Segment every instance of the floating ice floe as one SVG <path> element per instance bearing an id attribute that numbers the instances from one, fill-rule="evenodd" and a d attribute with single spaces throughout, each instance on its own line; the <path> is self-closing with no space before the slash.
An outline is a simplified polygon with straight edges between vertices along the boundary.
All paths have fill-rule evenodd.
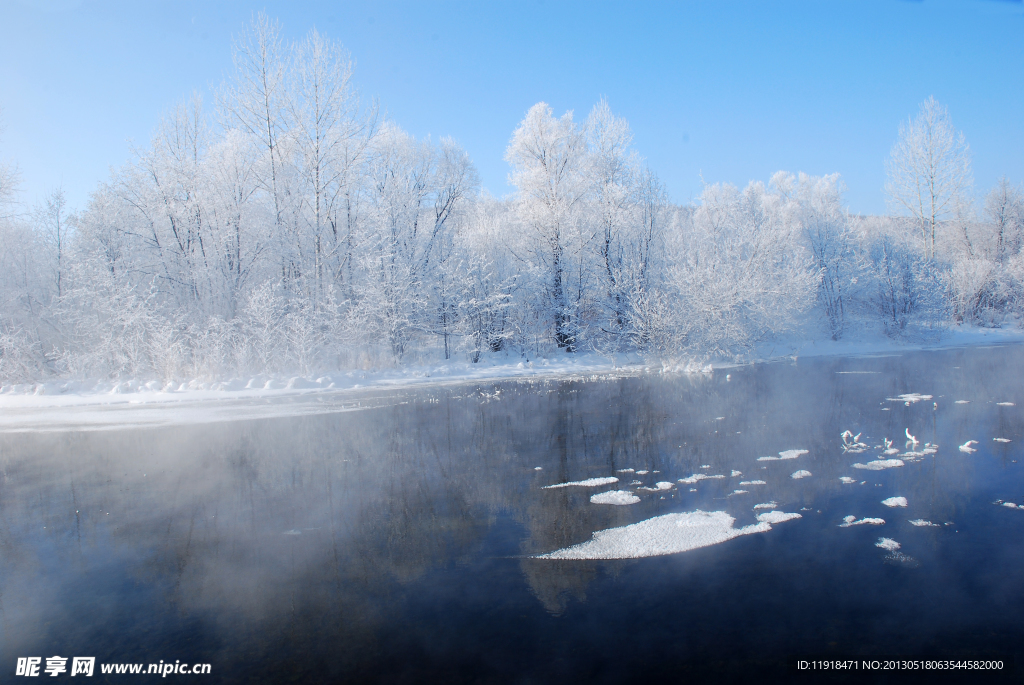
<path id="1" fill-rule="evenodd" d="M 731 477 L 737 477 L 742 475 L 742 472 L 737 470 L 732 470 L 731 473 Z"/>
<path id="2" fill-rule="evenodd" d="M 642 558 L 679 553 L 720 543 L 742 535 L 771 531 L 771 524 L 763 521 L 737 529 L 733 527 L 735 519 L 724 511 L 706 512 L 698 510 L 693 512 L 668 514 L 645 520 L 635 524 L 594 532 L 592 540 L 535 557 L 539 559 L 563 559 L 586 560 Z"/>
<path id="3" fill-rule="evenodd" d="M 622 469 L 617 469 L 616 472 L 621 473 L 633 473 L 635 469 L 629 468 L 624 468 Z"/>
<path id="4" fill-rule="evenodd" d="M 1019 508 L 1018 505 L 1012 502 L 1004 502 L 1003 501 L 1002 506 L 1010 508 Z"/>
<path id="5" fill-rule="evenodd" d="M 1011 402 L 1000 402 L 996 403 L 999 406 L 1015 406 L 1015 403 Z"/>
<path id="6" fill-rule="evenodd" d="M 884 519 L 866 517 L 858 520 L 855 516 L 850 515 L 843 518 L 844 523 L 838 527 L 849 527 L 857 525 L 881 525 L 885 524 Z"/>
<path id="7" fill-rule="evenodd" d="M 756 461 L 774 461 L 795 459 L 804 454 L 808 454 L 808 450 L 793 449 L 780 452 L 778 457 L 770 456 L 759 457 Z"/>
<path id="8" fill-rule="evenodd" d="M 939 525 L 923 519 L 916 519 L 914 520 L 909 520 L 910 524 L 916 527 L 940 527 Z"/>
<path id="9" fill-rule="evenodd" d="M 967 400 L 958 400 L 954 402 L 956 403 L 954 404 L 966 404 L 971 402 Z"/>
<path id="10" fill-rule="evenodd" d="M 542 489 L 553 489 L 573 486 L 590 487 L 605 485 L 617 482 L 620 480 L 616 477 L 599 477 L 584 480 L 555 484 L 543 487 Z"/>
<path id="11" fill-rule="evenodd" d="M 885 398 L 889 401 L 897 401 L 904 402 L 906 406 L 920 401 L 933 399 L 933 395 L 927 395 L 916 393 L 907 393 L 895 397 Z"/>
<path id="12" fill-rule="evenodd" d="M 641 490 L 648 491 L 652 492 L 669 490 L 673 487 L 673 483 L 665 481 L 661 481 L 656 483 L 655 487 L 642 487 L 637 489 Z"/>
<path id="13" fill-rule="evenodd" d="M 806 470 L 799 470 L 791 474 L 791 478 L 796 479 L 800 479 L 812 476 L 812 473 Z"/>
<path id="14" fill-rule="evenodd" d="M 700 480 L 709 479 L 722 479 L 726 477 L 723 475 L 707 475 L 699 473 L 695 473 L 689 477 L 677 480 L 680 483 L 689 484 L 693 484 Z"/>
<path id="15" fill-rule="evenodd" d="M 646 475 L 650 472 L 647 470 L 639 470 L 635 472 L 638 475 Z"/>
<path id="16" fill-rule="evenodd" d="M 994 441 L 1001 443 L 1008 443 L 1012 441 L 1010 439 L 1002 438 L 993 438 Z"/>
<path id="17" fill-rule="evenodd" d="M 920 450 L 909 450 L 898 455 L 898 456 L 912 460 L 919 459 L 923 457 L 937 453 L 938 446 L 931 443 L 925 443 L 925 446 Z"/>
<path id="18" fill-rule="evenodd" d="M 762 485 L 766 485 L 766 481 L 762 480 L 752 480 L 748 481 L 742 481 L 738 484 L 741 486 Z"/>
<path id="19" fill-rule="evenodd" d="M 292 529 L 282 533 L 282 534 L 287 535 L 301 535 L 301 531 L 300 531 L 296 529 Z"/>
<path id="20" fill-rule="evenodd" d="M 856 482 L 856 480 L 850 477 L 844 476 L 843 476 L 838 479 L 843 483 L 846 484 L 852 484 Z"/>
<path id="21" fill-rule="evenodd" d="M 592 495 L 590 499 L 591 503 L 597 504 L 618 505 L 629 505 L 637 503 L 641 501 L 639 497 L 627 491 L 621 490 L 614 490 Z"/>
<path id="22" fill-rule="evenodd" d="M 972 453 L 976 451 L 976 448 L 971 447 L 971 445 L 979 444 L 978 441 L 973 440 L 969 440 L 963 444 L 958 447 L 959 451 L 966 453 Z"/>
<path id="23" fill-rule="evenodd" d="M 888 507 L 908 507 L 908 502 L 906 498 L 901 496 L 895 496 L 886 499 L 881 502 L 884 505 Z"/>
<path id="24" fill-rule="evenodd" d="M 883 450 L 883 454 L 890 455 L 896 454 L 900 451 L 898 449 L 892 447 L 892 440 L 885 438 L 883 440 L 883 445 L 878 446 L 877 445 L 875 449 Z"/>
<path id="25" fill-rule="evenodd" d="M 895 551 L 901 548 L 900 543 L 890 538 L 884 537 L 880 537 L 876 543 L 876 547 L 884 549 L 888 551 Z"/>
<path id="26" fill-rule="evenodd" d="M 903 461 L 899 459 L 876 459 L 865 464 L 858 463 L 853 464 L 852 467 L 857 469 L 877 471 L 892 468 L 901 467 L 905 465 Z M 853 479 L 849 479 L 849 482 L 853 482 Z"/>
<path id="27" fill-rule="evenodd" d="M 541 467 L 534 467 L 535 472 L 536 471 L 540 471 L 544 469 Z"/>
<path id="28" fill-rule="evenodd" d="M 802 518 L 802 515 L 798 513 L 788 513 L 774 510 L 759 514 L 756 517 L 759 522 L 775 524 L 795 519 Z"/>
<path id="29" fill-rule="evenodd" d="M 754 510 L 763 509 L 774 509 L 778 506 L 777 502 L 773 500 L 773 501 L 758 504 L 753 507 Z"/>
<path id="30" fill-rule="evenodd" d="M 736 489 L 738 490 L 735 490 L 726 497 L 729 497 L 741 494 L 748 494 L 749 491 L 740 489 Z"/>

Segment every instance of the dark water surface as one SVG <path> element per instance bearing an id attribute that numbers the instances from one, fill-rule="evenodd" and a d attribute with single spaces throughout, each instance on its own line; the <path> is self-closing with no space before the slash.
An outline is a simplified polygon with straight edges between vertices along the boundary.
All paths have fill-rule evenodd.
<path id="1" fill-rule="evenodd" d="M 31 681 L 13 676 L 17 657 L 95 655 L 95 682 L 153 681 L 157 676 L 103 675 L 99 663 L 209 662 L 211 675 L 169 675 L 169 680 L 198 682 L 617 683 L 667 676 L 674 682 L 818 682 L 792 669 L 793 656 L 995 656 L 1024 665 L 1024 510 L 994 502 L 1024 503 L 1024 347 L 1006 346 L 756 365 L 697 377 L 653 375 L 610 380 L 508 382 L 396 391 L 391 405 L 344 413 L 160 428 L 0 435 L 0 682 Z M 676 512 L 725 511 L 741 526 L 756 524 L 754 505 L 771 501 L 803 517 L 693 551 L 642 559 L 572 561 L 530 558 L 590 540 L 594 532 Z M 907 432 L 939 450 L 881 472 L 851 468 L 877 458 L 885 437 L 904 453 Z M 592 504 L 589 496 L 611 489 L 631 490 L 642 500 L 630 507 Z M 614 475 L 616 485 L 542 489 L 551 484 Z M 860 433 L 867 452 L 846 453 L 840 434 Z M 847 516 L 884 518 L 885 524 L 838 527 Z M 757 461 L 793 448 L 809 452 L 793 460 Z M 899 556 L 875 546 L 881 536 L 900 542 Z M 686 485 L 677 481 L 698 473 L 727 476 Z M 907 392 L 934 396 L 917 402 L 888 401 Z M 889 508 L 880 502 L 895 495 L 907 498 L 907 508 Z M 661 481 L 675 483 L 667 492 L 640 490 Z M 973 454 L 957 449 L 975 439 Z M 989 682 L 976 674 L 961 682 Z"/>

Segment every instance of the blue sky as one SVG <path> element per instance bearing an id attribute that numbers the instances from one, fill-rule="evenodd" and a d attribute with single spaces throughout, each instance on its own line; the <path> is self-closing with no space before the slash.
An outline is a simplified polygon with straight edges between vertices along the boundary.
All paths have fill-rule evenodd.
<path id="1" fill-rule="evenodd" d="M 635 145 L 665 184 L 674 202 L 689 202 L 699 194 L 702 181 L 743 184 L 780 170 L 844 174 L 852 212 L 884 213 L 884 164 L 900 125 L 930 94 L 946 106 L 972 147 L 977 192 L 987 191 L 1003 174 L 1016 183 L 1024 182 L 1024 9 L 1019 1 L 965 0 L 954 2 L 879 1 L 647 3 L 558 2 L 551 0 L 504 2 L 264 2 L 0 0 L 0 160 L 17 163 L 23 176 L 21 200 L 27 208 L 61 183 L 73 207 L 83 207 L 91 190 L 131 156 L 132 145 L 145 147 L 161 116 L 196 89 L 212 108 L 214 91 L 231 69 L 231 43 L 259 9 L 280 20 L 286 40 L 300 39 L 313 27 L 348 48 L 356 63 L 354 82 L 365 99 L 376 97 L 392 119 L 415 136 L 452 136 L 465 147 L 477 165 L 483 186 L 499 197 L 510 192 L 503 154 L 512 132 L 530 106 L 543 99 L 559 114 L 571 109 L 581 121 L 601 96 L 632 126 Z"/>

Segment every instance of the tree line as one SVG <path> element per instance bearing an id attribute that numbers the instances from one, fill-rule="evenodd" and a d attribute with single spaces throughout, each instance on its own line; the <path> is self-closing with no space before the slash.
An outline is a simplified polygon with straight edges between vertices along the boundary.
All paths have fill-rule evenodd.
<path id="1" fill-rule="evenodd" d="M 633 146 L 629 126 L 602 99 L 582 122 L 539 102 L 512 133 L 505 157 L 516 193 L 500 200 L 482 192 L 470 157 L 453 139 L 417 140 L 356 95 L 352 82 L 352 60 L 340 46 L 312 31 L 302 42 L 284 44 L 277 23 L 261 14 L 234 47 L 234 69 L 209 109 L 195 95 L 163 118 L 151 142 L 94 191 L 86 209 L 72 213 L 58 188 L 28 215 L 15 211 L 16 169 L 0 166 L 0 381 L 30 381 L 52 376 L 172 379 L 372 367 L 501 353 L 530 357 L 586 351 L 627 352 L 672 359 L 742 358 L 758 344 L 785 334 L 842 338 L 854 327 L 877 328 L 896 338 L 949 322 L 993 326 L 1019 320 L 1024 302 L 1024 193 L 1004 178 L 979 204 L 973 197 L 969 146 L 934 98 L 901 127 L 887 166 L 891 217 L 859 217 L 848 213 L 839 174 L 817 177 L 781 172 L 741 189 L 725 184 L 706 185 L 695 205 L 676 206 Z"/>

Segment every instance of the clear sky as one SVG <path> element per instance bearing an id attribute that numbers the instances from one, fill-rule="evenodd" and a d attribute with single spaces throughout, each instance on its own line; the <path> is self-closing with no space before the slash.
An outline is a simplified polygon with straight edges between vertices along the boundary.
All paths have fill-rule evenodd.
<path id="1" fill-rule="evenodd" d="M 477 166 L 483 186 L 498 197 L 509 192 L 504 151 L 512 132 L 530 106 L 543 99 L 559 114 L 571 109 L 581 121 L 601 96 L 632 125 L 635 146 L 666 185 L 672 201 L 687 202 L 699 195 L 702 181 L 743 184 L 781 169 L 817 174 L 841 172 L 852 212 L 884 213 L 884 164 L 900 125 L 930 95 L 949 107 L 955 127 L 964 131 L 973 153 L 976 190 L 984 193 L 1004 174 L 1015 183 L 1024 182 L 1024 8 L 1021 3 L 978 0 L 907 2 L 902 0 L 793 2 L 573 2 L 550 0 L 450 2 L 321 2 L 0 0 L 0 160 L 16 163 L 22 172 L 22 205 L 27 209 L 61 183 L 73 207 L 83 207 L 91 190 L 149 140 L 161 116 L 196 89 L 212 108 L 214 92 L 231 68 L 231 44 L 259 9 L 280 20 L 286 40 L 300 39 L 313 27 L 348 48 L 356 63 L 354 80 L 363 98 L 377 98 L 390 117 L 415 136 L 452 136 L 466 148 Z"/>

